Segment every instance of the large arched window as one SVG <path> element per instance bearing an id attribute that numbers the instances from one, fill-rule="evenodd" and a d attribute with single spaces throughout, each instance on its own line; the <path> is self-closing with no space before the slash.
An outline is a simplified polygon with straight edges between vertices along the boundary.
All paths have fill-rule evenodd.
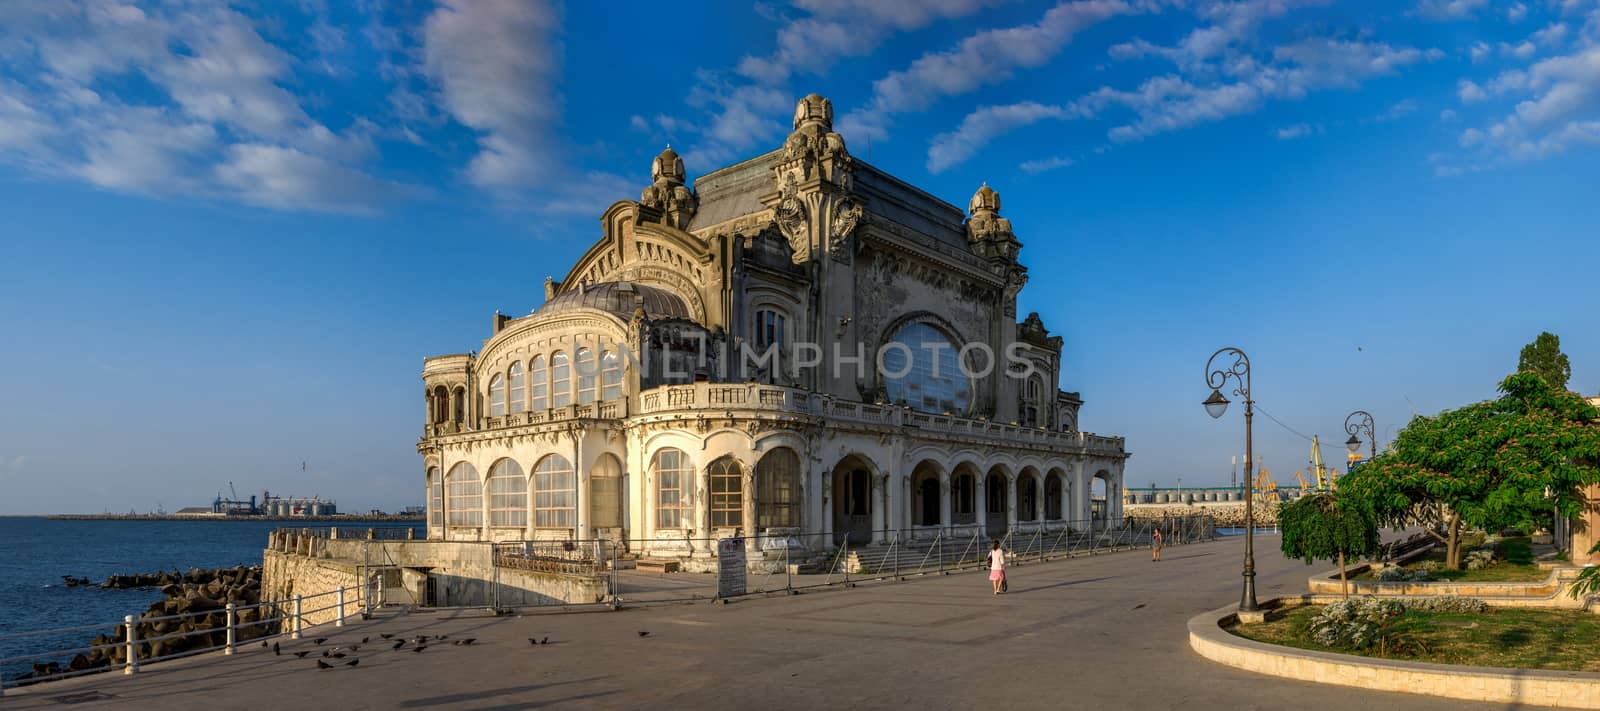
<path id="1" fill-rule="evenodd" d="M 623 369 L 622 360 L 618 353 L 607 349 L 601 356 L 601 400 L 608 401 L 620 399 L 622 382 Z"/>
<path id="2" fill-rule="evenodd" d="M 461 462 L 453 466 L 446 479 L 445 505 L 448 526 L 482 526 L 482 505 L 483 483 L 476 469 L 470 463 Z"/>
<path id="3" fill-rule="evenodd" d="M 595 402 L 596 394 L 597 370 L 594 353 L 591 349 L 584 347 L 576 350 L 576 367 L 578 378 L 578 403 L 587 404 Z"/>
<path id="4" fill-rule="evenodd" d="M 490 526 L 525 528 L 527 521 L 528 481 L 523 471 L 515 461 L 510 459 L 501 459 L 491 466 L 487 486 L 489 497 Z"/>
<path id="5" fill-rule="evenodd" d="M 539 528 L 570 528 L 576 525 L 576 481 L 575 472 L 570 462 L 561 456 L 552 454 L 540 460 L 534 469 L 534 525 Z"/>
<path id="6" fill-rule="evenodd" d="M 621 464 L 617 457 L 608 453 L 600 456 L 590 470 L 590 494 L 589 498 L 590 524 L 595 529 L 619 528 L 623 526 L 623 503 L 622 470 Z"/>
<path id="7" fill-rule="evenodd" d="M 716 528 L 739 528 L 743 526 L 743 472 L 739 462 L 731 457 L 725 457 L 713 462 L 709 469 L 711 527 Z"/>
<path id="8" fill-rule="evenodd" d="M 558 351 L 551 356 L 551 393 L 552 407 L 557 408 L 565 407 L 571 404 L 572 393 L 571 388 L 571 376 L 569 360 L 566 352 Z"/>
<path id="9" fill-rule="evenodd" d="M 437 529 L 443 525 L 444 498 L 444 490 L 442 476 L 438 467 L 430 467 L 427 473 L 427 478 L 429 493 L 427 526 L 432 529 Z"/>
<path id="10" fill-rule="evenodd" d="M 793 450 L 786 447 L 780 447 L 765 454 L 755 466 L 757 526 L 761 529 L 776 528 L 797 528 L 801 526 L 800 465 L 799 458 Z"/>
<path id="11" fill-rule="evenodd" d="M 529 384 L 531 405 L 530 409 L 536 412 L 549 408 L 549 392 L 548 373 L 544 356 L 536 356 L 530 361 L 529 374 Z"/>
<path id="12" fill-rule="evenodd" d="M 508 376 L 509 385 L 508 394 L 508 413 L 522 413 L 526 408 L 525 375 L 522 362 L 513 362 L 509 369 Z"/>
<path id="13" fill-rule="evenodd" d="M 888 399 L 892 402 L 902 403 L 927 412 L 962 414 L 970 407 L 972 387 L 960 364 L 959 344 L 930 324 L 923 322 L 911 322 L 898 329 L 882 351 L 882 374 Z"/>
<path id="14" fill-rule="evenodd" d="M 504 415 L 506 411 L 506 399 L 505 380 L 502 374 L 496 373 L 491 377 L 489 385 L 489 417 L 499 417 Z"/>
<path id="15" fill-rule="evenodd" d="M 693 470 L 688 456 L 680 450 L 668 448 L 657 451 L 652 462 L 652 474 L 655 481 L 657 496 L 657 529 L 682 529 L 692 527 L 692 512 Z"/>
<path id="16" fill-rule="evenodd" d="M 776 345 L 781 347 L 785 341 L 786 318 L 782 313 L 769 309 L 763 309 L 756 312 L 754 340 L 757 347 L 763 350 L 770 346 Z"/>

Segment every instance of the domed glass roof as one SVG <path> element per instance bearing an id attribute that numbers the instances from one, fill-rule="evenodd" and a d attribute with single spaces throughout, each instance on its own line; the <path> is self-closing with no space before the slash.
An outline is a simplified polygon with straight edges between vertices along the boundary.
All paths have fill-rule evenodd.
<path id="1" fill-rule="evenodd" d="M 693 318 L 682 298 L 658 287 L 623 281 L 579 286 L 556 296 L 538 308 L 534 314 L 545 315 L 581 308 L 591 308 L 607 311 L 626 319 L 631 318 L 636 308 L 642 307 L 648 317 L 653 319 L 666 317 Z"/>

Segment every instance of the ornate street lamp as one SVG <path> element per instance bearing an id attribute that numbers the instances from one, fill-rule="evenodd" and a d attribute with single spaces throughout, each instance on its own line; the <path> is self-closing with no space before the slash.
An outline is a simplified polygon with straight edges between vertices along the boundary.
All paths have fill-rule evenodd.
<path id="1" fill-rule="evenodd" d="M 1245 548 L 1243 568 L 1244 585 L 1239 610 L 1247 613 L 1258 610 L 1255 586 L 1255 569 L 1253 555 L 1253 451 L 1252 432 L 1253 400 L 1251 396 L 1251 380 L 1249 359 L 1243 351 L 1230 347 L 1218 350 L 1209 359 L 1206 366 L 1206 385 L 1213 390 L 1203 403 L 1207 413 L 1214 418 L 1221 418 L 1230 402 L 1221 392 L 1231 378 L 1236 384 L 1231 394 L 1244 399 L 1245 437 L 1245 475 L 1243 479 L 1245 502 Z M 1226 354 L 1219 367 L 1218 357 Z"/>
<path id="2" fill-rule="evenodd" d="M 1361 444 L 1360 434 L 1365 433 L 1370 443 L 1370 452 L 1373 460 L 1376 456 L 1376 447 L 1375 424 L 1372 416 L 1364 411 L 1358 410 L 1347 416 L 1344 424 L 1345 430 L 1351 435 L 1345 444 L 1351 453 L 1355 453 Z"/>

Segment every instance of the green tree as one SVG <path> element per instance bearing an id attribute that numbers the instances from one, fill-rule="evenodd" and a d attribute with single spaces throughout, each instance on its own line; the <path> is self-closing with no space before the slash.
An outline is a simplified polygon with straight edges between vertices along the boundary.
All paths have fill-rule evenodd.
<path id="1" fill-rule="evenodd" d="M 1549 332 L 1542 332 L 1533 342 L 1523 347 L 1520 353 L 1518 368 L 1519 372 L 1530 372 L 1539 376 L 1556 389 L 1565 390 L 1571 373 L 1569 359 L 1561 350 L 1559 337 Z"/>
<path id="2" fill-rule="evenodd" d="M 1367 556 L 1377 552 L 1379 545 L 1378 521 L 1369 504 L 1363 499 L 1336 492 L 1317 492 L 1280 505 L 1278 513 L 1281 536 L 1281 548 L 1286 557 L 1303 559 L 1308 565 L 1318 560 L 1338 561 L 1342 592 L 1347 598 L 1349 593 L 1346 566 L 1347 558 Z"/>
<path id="3" fill-rule="evenodd" d="M 1544 524 L 1552 514 L 1571 518 L 1584 507 L 1581 488 L 1600 481 L 1600 411 L 1583 399 L 1528 372 L 1508 376 L 1499 386 L 1502 397 L 1427 417 L 1416 417 L 1399 433 L 1391 450 L 1339 480 L 1340 491 L 1365 500 L 1383 524 L 1398 527 L 1421 524 L 1447 547 L 1447 566 L 1460 568 L 1462 525 L 1487 529 Z"/>

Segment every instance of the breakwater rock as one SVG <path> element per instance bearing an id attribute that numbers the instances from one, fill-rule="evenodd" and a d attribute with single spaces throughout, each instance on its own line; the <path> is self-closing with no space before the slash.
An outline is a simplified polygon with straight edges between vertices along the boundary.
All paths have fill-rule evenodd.
<path id="1" fill-rule="evenodd" d="M 196 569 L 183 573 L 160 573 L 112 576 L 101 586 L 108 588 L 160 587 L 163 597 L 134 619 L 138 639 L 135 652 L 141 661 L 216 648 L 226 644 L 227 606 L 230 602 L 240 609 L 261 603 L 261 567 L 239 567 L 219 569 Z M 91 643 L 94 648 L 87 653 L 80 653 L 64 664 L 59 661 L 36 662 L 32 671 L 17 678 L 22 683 L 63 673 L 108 668 L 126 663 L 128 651 L 126 625 L 119 625 L 114 633 L 97 635 Z M 237 610 L 235 623 L 236 643 L 271 635 L 275 626 L 262 621 L 275 617 L 277 612 L 271 605 Z"/>
<path id="2" fill-rule="evenodd" d="M 1182 516 L 1209 515 L 1214 518 L 1216 526 L 1220 528 L 1241 528 L 1245 525 L 1244 502 L 1225 502 L 1188 505 L 1178 504 L 1169 505 L 1155 504 L 1127 505 L 1124 509 L 1124 517 L 1141 521 L 1154 520 Z M 1262 504 L 1258 502 L 1252 512 L 1255 526 L 1274 526 L 1277 522 L 1277 504 Z"/>

